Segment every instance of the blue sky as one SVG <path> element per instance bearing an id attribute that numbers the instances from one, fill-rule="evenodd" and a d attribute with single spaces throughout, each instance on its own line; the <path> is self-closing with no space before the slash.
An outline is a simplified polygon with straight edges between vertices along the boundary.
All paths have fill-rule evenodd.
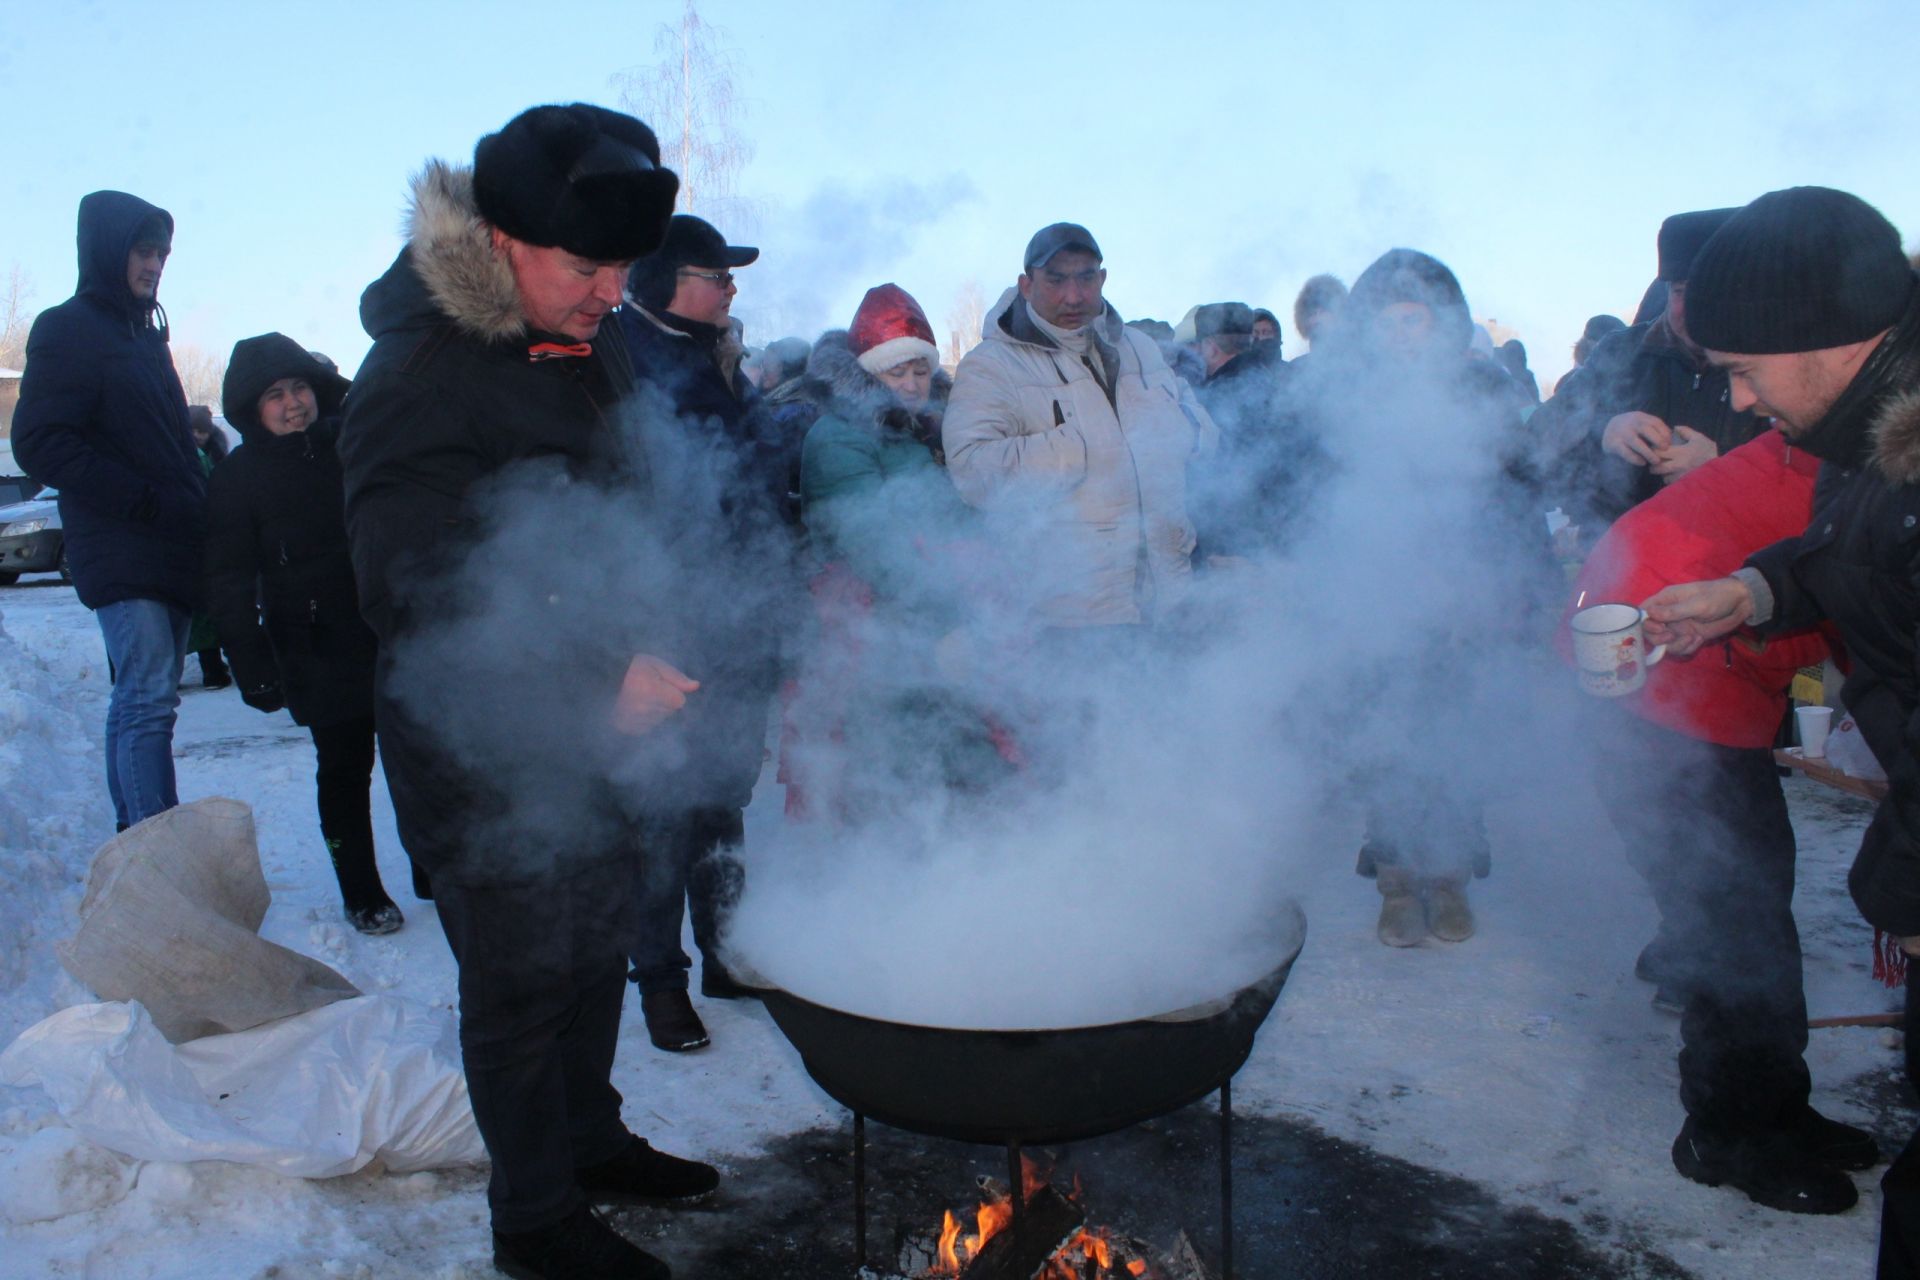
<path id="1" fill-rule="evenodd" d="M 1776 187 L 1815 182 L 1859 192 L 1920 242 L 1920 116 L 1911 103 L 1911 4 L 1495 4 L 1075 3 L 702 0 L 701 14 L 732 46 L 743 132 L 754 147 L 727 232 L 765 249 L 735 304 L 753 341 L 845 323 L 867 286 L 893 279 L 922 300 L 944 342 L 956 296 L 971 280 L 990 301 L 1015 277 L 1026 237 L 1057 218 L 1087 223 L 1106 250 L 1110 297 L 1124 315 L 1177 319 L 1192 303 L 1235 298 L 1283 311 L 1306 276 L 1328 269 L 1348 279 L 1395 244 L 1429 250 L 1456 269 L 1475 313 L 1517 329 L 1543 375 L 1558 373 L 1586 315 L 1630 309 L 1654 271 L 1654 230 L 1667 212 L 1741 202 Z M 368 342 L 357 326 L 357 295 L 396 253 L 407 178 L 427 157 L 469 158 L 474 140 L 536 101 L 617 101 L 613 74 L 655 61 L 655 29 L 678 19 L 682 2 L 217 4 L 5 3 L 0 30 L 0 107 L 10 125 L 0 188 L 0 274 L 17 263 L 44 307 L 72 290 L 74 206 L 86 190 L 118 186 L 172 209 L 179 229 L 163 292 L 177 341 L 224 353 L 237 338 L 277 328 L 355 367 Z"/>

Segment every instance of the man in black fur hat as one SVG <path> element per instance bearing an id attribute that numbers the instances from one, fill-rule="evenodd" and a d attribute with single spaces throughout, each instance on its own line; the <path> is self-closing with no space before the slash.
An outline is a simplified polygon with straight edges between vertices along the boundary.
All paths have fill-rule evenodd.
<path id="1" fill-rule="evenodd" d="M 666 1277 L 667 1266 L 623 1240 L 590 1206 L 696 1196 L 718 1185 L 714 1169 L 655 1151 L 625 1128 L 611 1076 L 623 998 L 636 836 L 610 781 L 634 743 L 677 712 L 697 685 L 646 648 L 644 608 L 609 609 L 601 597 L 627 597 L 611 563 L 589 588 L 550 582 L 541 567 L 507 565 L 509 503 L 548 499 L 546 510 L 634 513 L 634 525 L 615 523 L 620 565 L 648 559 L 631 551 L 653 499 L 644 457 L 624 435 L 619 414 L 636 389 L 631 360 L 606 317 L 620 302 L 628 267 L 662 240 L 678 186 L 644 123 L 600 107 L 536 106 L 479 142 L 471 168 L 431 161 L 415 181 L 406 248 L 361 300 L 362 321 L 375 343 L 358 372 L 340 436 L 349 531 L 363 613 L 381 642 L 376 707 L 383 759 L 404 844 L 429 873 L 440 917 L 459 966 L 460 1038 L 475 1117 L 493 1163 L 489 1192 L 496 1266 L 511 1277 Z M 538 654 L 503 642 L 535 618 Z"/>

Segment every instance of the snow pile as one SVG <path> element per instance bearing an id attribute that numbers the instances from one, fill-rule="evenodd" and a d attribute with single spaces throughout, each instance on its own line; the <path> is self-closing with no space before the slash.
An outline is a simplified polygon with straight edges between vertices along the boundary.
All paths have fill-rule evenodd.
<path id="1" fill-rule="evenodd" d="M 52 942 L 72 931 L 91 850 L 106 836 L 96 739 L 85 717 L 96 714 L 105 692 L 97 653 L 88 653 L 72 633 L 49 651 L 27 652 L 8 632 L 0 614 L 0 1002 L 0 1044 L 59 1006 L 49 998 L 56 971 Z"/>

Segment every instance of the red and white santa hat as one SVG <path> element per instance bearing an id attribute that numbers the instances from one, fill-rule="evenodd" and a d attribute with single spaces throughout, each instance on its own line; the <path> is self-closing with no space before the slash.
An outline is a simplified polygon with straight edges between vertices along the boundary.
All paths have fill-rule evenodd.
<path id="1" fill-rule="evenodd" d="M 913 297 L 897 285 L 889 282 L 870 289 L 861 302 L 849 331 L 849 347 L 862 368 L 875 375 L 916 358 L 926 358 L 933 367 L 938 365 L 938 351 L 931 326 L 923 310 Z"/>

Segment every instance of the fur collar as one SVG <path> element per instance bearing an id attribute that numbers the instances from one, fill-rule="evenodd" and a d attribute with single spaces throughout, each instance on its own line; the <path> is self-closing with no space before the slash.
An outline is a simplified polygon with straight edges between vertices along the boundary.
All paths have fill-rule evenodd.
<path id="1" fill-rule="evenodd" d="M 1879 469 L 1897 484 L 1920 484 L 1920 390 L 1909 390 L 1893 397 L 1881 410 L 1872 429 L 1875 462 Z"/>
<path id="2" fill-rule="evenodd" d="M 481 219 L 474 196 L 472 169 L 432 160 L 413 181 L 406 230 L 413 265 L 436 306 L 461 330 L 488 342 L 518 338 L 527 332 L 518 290 L 508 263 L 493 251 L 489 226 Z"/>

